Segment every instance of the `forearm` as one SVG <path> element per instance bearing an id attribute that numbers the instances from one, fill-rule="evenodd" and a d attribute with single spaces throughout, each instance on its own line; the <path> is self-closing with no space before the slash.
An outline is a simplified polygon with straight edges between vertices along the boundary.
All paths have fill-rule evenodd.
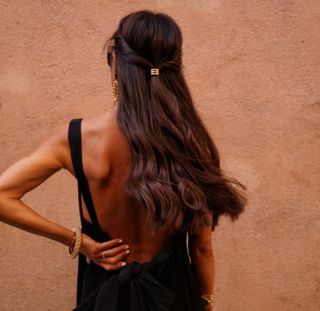
<path id="1" fill-rule="evenodd" d="M 19 199 L 0 196 L 0 221 L 4 222 L 12 226 L 14 226 L 28 232 L 49 238 L 50 239 L 57 241 L 65 245 L 70 245 L 73 239 L 73 234 L 72 230 L 70 230 L 51 221 L 43 217 L 36 212 Z"/>
<path id="2" fill-rule="evenodd" d="M 191 250 L 191 255 L 192 265 L 194 270 L 200 286 L 200 290 L 202 295 L 207 294 L 212 294 L 214 291 L 215 278 L 214 257 L 212 250 L 204 251 Z"/>

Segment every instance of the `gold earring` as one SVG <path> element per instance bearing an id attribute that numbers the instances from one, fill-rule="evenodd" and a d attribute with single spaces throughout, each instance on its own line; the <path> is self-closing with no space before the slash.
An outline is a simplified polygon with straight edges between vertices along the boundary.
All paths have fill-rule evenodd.
<path id="1" fill-rule="evenodd" d="M 112 78 L 112 91 L 113 101 L 113 105 L 114 107 L 118 98 L 118 81 L 117 81 L 115 73 L 113 73 Z"/>

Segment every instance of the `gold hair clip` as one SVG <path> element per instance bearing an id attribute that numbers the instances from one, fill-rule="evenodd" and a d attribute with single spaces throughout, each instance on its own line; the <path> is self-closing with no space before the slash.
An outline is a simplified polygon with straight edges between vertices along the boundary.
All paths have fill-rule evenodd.
<path id="1" fill-rule="evenodd" d="M 159 75 L 159 68 L 151 68 L 151 75 Z"/>

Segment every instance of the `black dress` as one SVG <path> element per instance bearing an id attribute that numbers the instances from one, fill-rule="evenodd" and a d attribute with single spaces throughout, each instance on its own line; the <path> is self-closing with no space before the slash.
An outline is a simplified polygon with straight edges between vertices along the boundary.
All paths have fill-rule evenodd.
<path id="1" fill-rule="evenodd" d="M 72 311 L 182 311 L 204 311 L 204 305 L 201 297 L 199 285 L 189 258 L 187 250 L 187 231 L 175 233 L 167 247 L 149 261 L 141 263 L 134 261 L 117 270 L 108 271 L 86 258 L 81 252 L 78 257 L 77 296 L 76 306 Z M 101 229 L 95 211 L 87 179 L 83 169 L 81 142 L 81 124 L 82 118 L 70 120 L 69 124 L 68 137 L 71 153 L 73 167 L 77 178 L 79 208 L 82 231 L 93 239 L 99 242 L 107 241 L 111 238 Z M 82 195 L 92 222 L 87 221 L 83 216 L 81 200 Z"/>

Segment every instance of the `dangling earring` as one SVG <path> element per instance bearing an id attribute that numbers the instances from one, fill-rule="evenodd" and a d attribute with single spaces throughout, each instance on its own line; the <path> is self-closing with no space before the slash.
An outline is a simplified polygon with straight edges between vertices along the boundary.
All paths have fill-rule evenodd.
<path id="1" fill-rule="evenodd" d="M 115 107 L 117 99 L 118 99 L 118 82 L 116 78 L 116 74 L 114 73 L 113 72 L 112 79 L 112 88 L 113 104 L 113 108 Z"/>

